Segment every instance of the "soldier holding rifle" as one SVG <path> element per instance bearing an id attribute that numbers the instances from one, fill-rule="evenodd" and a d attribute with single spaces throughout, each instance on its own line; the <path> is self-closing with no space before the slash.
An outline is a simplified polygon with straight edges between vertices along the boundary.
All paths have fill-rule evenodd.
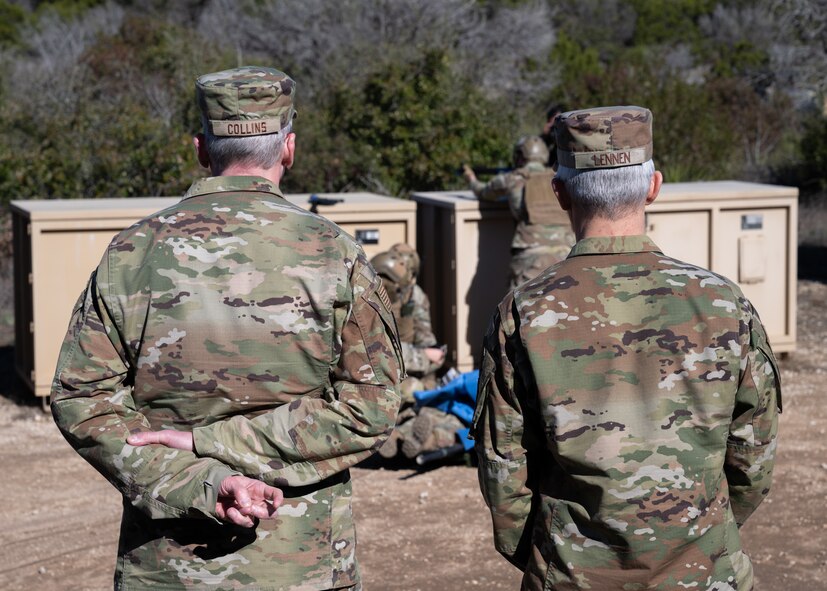
<path id="1" fill-rule="evenodd" d="M 510 289 L 534 277 L 546 268 L 564 258 L 574 243 L 574 238 L 567 215 L 559 207 L 551 191 L 550 181 L 554 171 L 546 167 L 548 150 L 544 142 L 537 136 L 529 136 L 520 139 L 515 145 L 513 155 L 515 170 L 497 175 L 487 183 L 480 182 L 470 167 L 464 166 L 463 174 L 474 194 L 481 200 L 493 201 L 505 199 L 517 224 L 511 246 Z"/>

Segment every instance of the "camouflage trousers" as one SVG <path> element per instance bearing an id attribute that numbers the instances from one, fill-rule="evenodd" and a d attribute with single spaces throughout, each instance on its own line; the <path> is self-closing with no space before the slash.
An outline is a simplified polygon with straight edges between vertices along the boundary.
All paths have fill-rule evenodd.
<path id="1" fill-rule="evenodd" d="M 435 373 L 430 373 L 419 377 L 408 375 L 402 382 L 400 386 L 402 397 L 401 411 L 415 404 L 414 392 L 432 389 L 437 386 L 438 381 Z M 400 424 L 399 419 L 396 424 Z"/>
<path id="2" fill-rule="evenodd" d="M 571 244 L 562 240 L 559 244 L 533 247 L 522 249 L 512 249 L 511 253 L 510 274 L 510 285 L 508 289 L 512 290 L 519 285 L 537 276 L 548 267 L 566 258 L 571 249 Z"/>
<path id="3" fill-rule="evenodd" d="M 400 451 L 406 458 L 413 459 L 422 453 L 448 447 L 457 442 L 457 430 L 462 429 L 464 425 L 456 416 L 431 407 L 423 407 L 415 410 L 412 406 L 400 412 L 395 430 L 379 451 L 380 455 L 386 458 L 395 457 Z"/>

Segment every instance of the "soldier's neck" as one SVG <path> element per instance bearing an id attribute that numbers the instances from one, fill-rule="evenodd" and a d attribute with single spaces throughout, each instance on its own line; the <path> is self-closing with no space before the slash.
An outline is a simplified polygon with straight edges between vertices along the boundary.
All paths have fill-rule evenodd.
<path id="1" fill-rule="evenodd" d="M 577 240 L 593 237 L 605 237 L 618 236 L 641 235 L 645 233 L 645 216 L 642 208 L 639 212 L 635 212 L 631 214 L 618 219 L 609 219 L 601 217 L 593 217 L 583 220 L 578 220 L 575 215 L 573 222 L 573 227 Z"/>
<path id="2" fill-rule="evenodd" d="M 262 177 L 272 182 L 278 187 L 283 176 L 284 172 L 284 166 L 279 163 L 270 168 L 263 168 L 254 166 L 250 166 L 238 164 L 232 164 L 222 171 L 219 176 L 255 176 Z"/>

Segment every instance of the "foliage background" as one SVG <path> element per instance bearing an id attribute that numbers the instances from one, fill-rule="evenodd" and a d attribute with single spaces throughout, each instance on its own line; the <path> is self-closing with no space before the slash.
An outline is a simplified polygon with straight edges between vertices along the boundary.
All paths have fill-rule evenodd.
<path id="1" fill-rule="evenodd" d="M 547 105 L 560 101 L 573 108 L 610 104 L 641 104 L 655 112 L 656 161 L 668 181 L 707 180 L 729 178 L 799 185 L 805 202 L 823 201 L 827 186 L 827 121 L 824 117 L 827 63 L 827 0 L 185 0 L 177 2 L 154 0 L 0 0 L 0 205 L 16 198 L 63 198 L 181 194 L 199 171 L 189 141 L 198 126 L 193 83 L 198 74 L 243 64 L 269 64 L 287 71 L 298 81 L 298 160 L 284 182 L 288 192 L 370 190 L 404 197 L 410 191 L 461 187 L 456 171 L 463 162 L 489 166 L 508 166 L 512 142 L 520 135 L 540 132 Z"/>

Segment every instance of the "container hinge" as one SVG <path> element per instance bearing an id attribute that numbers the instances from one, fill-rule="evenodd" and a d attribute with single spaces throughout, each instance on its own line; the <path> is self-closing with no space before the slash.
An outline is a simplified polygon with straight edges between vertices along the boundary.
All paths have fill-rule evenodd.
<path id="1" fill-rule="evenodd" d="M 32 320 L 29 324 L 29 331 L 30 333 L 34 333 L 34 323 Z"/>
<path id="2" fill-rule="evenodd" d="M 456 305 L 452 305 L 451 308 L 451 312 L 452 316 L 456 316 L 457 312 L 457 310 Z"/>
<path id="3" fill-rule="evenodd" d="M 33 273 L 28 273 L 28 281 L 29 285 L 32 285 L 33 283 Z"/>
<path id="4" fill-rule="evenodd" d="M 453 259 L 451 261 L 451 269 L 453 272 L 456 268 L 456 261 L 457 260 Z"/>
<path id="5" fill-rule="evenodd" d="M 27 224 L 26 225 L 26 232 L 29 237 L 31 234 L 31 224 L 29 223 Z"/>
<path id="6" fill-rule="evenodd" d="M 35 384 L 36 377 L 36 373 L 35 370 L 31 370 L 30 373 L 30 381 L 33 383 L 31 384 Z"/>

